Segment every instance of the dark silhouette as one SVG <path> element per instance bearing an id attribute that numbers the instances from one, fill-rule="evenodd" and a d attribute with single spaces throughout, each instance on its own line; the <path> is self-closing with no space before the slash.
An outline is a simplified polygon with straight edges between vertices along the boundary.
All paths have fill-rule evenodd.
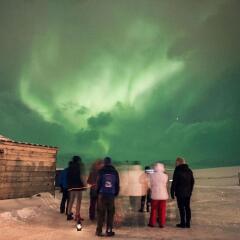
<path id="1" fill-rule="evenodd" d="M 173 200 L 175 195 L 176 196 L 181 220 L 180 224 L 175 225 L 181 228 L 190 228 L 191 220 L 191 213 L 190 202 L 194 184 L 194 179 L 193 174 L 191 170 L 185 162 L 186 161 L 182 158 L 177 158 L 176 161 L 176 167 L 173 176 L 173 181 L 171 187 L 171 196 Z"/>
<path id="2" fill-rule="evenodd" d="M 95 218 L 95 212 L 98 194 L 97 196 L 97 186 L 96 188 L 98 174 L 100 169 L 103 167 L 103 160 L 97 160 L 97 161 L 93 163 L 88 177 L 87 182 L 90 186 L 91 184 L 90 193 L 90 198 L 89 215 L 89 219 L 93 221 Z"/>
<path id="3" fill-rule="evenodd" d="M 83 220 L 80 215 L 81 202 L 82 198 L 82 191 L 86 189 L 84 189 L 85 185 L 83 180 L 84 166 L 79 156 L 75 156 L 72 158 L 72 162 L 73 162 L 69 168 L 67 176 L 68 189 L 69 193 L 69 202 L 67 214 L 67 220 L 73 220 L 72 211 L 73 204 L 75 199 L 77 199 L 77 201 L 75 217 L 76 220 Z"/>
<path id="4" fill-rule="evenodd" d="M 108 236 L 112 236 L 116 234 L 112 231 L 113 229 L 113 225 L 115 209 L 114 199 L 119 193 L 120 188 L 119 187 L 119 175 L 116 169 L 112 166 L 112 162 L 110 157 L 106 157 L 104 160 L 104 166 L 99 172 L 97 183 L 98 202 L 97 209 L 98 213 L 97 218 L 97 224 L 96 235 L 99 236 L 103 236 L 102 229 L 104 221 L 105 215 L 107 215 L 106 226 L 106 235 Z"/>
<path id="5" fill-rule="evenodd" d="M 139 211 L 140 212 L 144 212 L 144 207 L 146 202 L 146 211 L 149 212 L 149 210 L 151 203 L 151 192 L 150 188 L 148 188 L 147 193 L 147 194 L 142 196 L 141 199 L 141 205 Z M 145 174 L 148 176 L 149 175 L 148 170 L 150 170 L 150 168 L 151 167 L 147 166 L 145 168 Z"/>
<path id="6" fill-rule="evenodd" d="M 71 160 L 68 164 L 68 167 L 63 170 L 60 174 L 59 179 L 60 190 L 62 193 L 62 198 L 60 206 L 60 213 L 66 213 L 67 215 L 67 211 L 69 202 L 69 196 L 67 180 L 67 176 L 69 168 L 71 167 L 72 162 Z"/>

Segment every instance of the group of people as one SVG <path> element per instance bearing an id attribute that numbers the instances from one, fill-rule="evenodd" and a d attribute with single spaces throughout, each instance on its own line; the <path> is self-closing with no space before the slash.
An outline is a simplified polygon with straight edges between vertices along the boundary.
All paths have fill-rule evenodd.
<path id="1" fill-rule="evenodd" d="M 95 220 L 97 211 L 97 221 L 96 236 L 105 236 L 102 231 L 104 222 L 106 216 L 106 236 L 114 236 L 113 226 L 115 210 L 115 197 L 119 195 L 120 189 L 120 180 L 119 173 L 113 165 L 110 157 L 107 157 L 103 160 L 99 160 L 94 163 L 90 171 L 87 181 L 84 180 L 85 168 L 79 156 L 74 156 L 70 162 L 68 167 L 61 172 L 60 179 L 60 185 L 62 193 L 62 200 L 60 206 L 60 213 L 67 213 L 67 221 L 75 219 L 79 223 L 84 220 L 80 213 L 82 196 L 82 192 L 88 188 L 90 188 L 89 220 Z M 164 164 L 160 163 L 156 163 L 152 169 L 149 167 L 145 167 L 145 179 L 148 186 L 146 192 L 146 194 L 141 197 L 141 204 L 139 212 L 144 212 L 145 203 L 147 212 L 150 212 L 149 227 L 155 227 L 158 222 L 160 228 L 164 227 L 166 223 L 166 211 L 167 201 L 169 197 L 168 192 L 168 175 L 166 174 Z M 194 184 L 194 179 L 193 174 L 183 158 L 178 157 L 176 160 L 176 167 L 173 176 L 170 192 L 172 200 L 176 197 L 180 215 L 180 223 L 175 226 L 180 228 L 190 228 L 191 220 L 191 214 L 190 201 Z M 76 207 L 75 218 L 72 210 L 75 199 L 77 200 Z"/>
<path id="2" fill-rule="evenodd" d="M 163 164 L 159 163 L 156 163 L 152 172 L 149 167 L 145 167 L 145 173 L 149 181 L 149 188 L 146 195 L 142 196 L 141 201 L 141 206 L 138 212 L 143 212 L 145 204 L 146 202 L 146 207 L 147 213 L 149 210 L 150 205 L 151 207 L 150 217 L 148 227 L 154 227 L 158 223 L 160 228 L 164 227 L 166 223 L 166 211 L 167 201 L 169 197 L 168 192 L 168 176 L 165 172 L 165 168 Z M 194 185 L 194 179 L 192 171 L 188 166 L 183 158 L 178 157 L 176 160 L 176 167 L 174 172 L 171 186 L 170 191 L 171 198 L 175 199 L 176 196 L 180 215 L 180 223 L 176 225 L 176 227 L 183 228 L 190 228 L 191 224 L 191 214 L 190 201 Z"/>
<path id="3" fill-rule="evenodd" d="M 95 220 L 95 209 L 97 205 L 97 223 L 96 236 L 105 236 L 102 232 L 103 224 L 105 219 L 105 215 L 107 214 L 106 235 L 109 236 L 114 236 L 113 227 L 115 208 L 114 200 L 116 196 L 118 196 L 120 188 L 119 174 L 112 164 L 112 161 L 110 157 L 106 157 L 103 161 L 101 160 L 97 161 L 92 168 L 89 175 L 86 184 L 84 178 L 85 168 L 79 156 L 74 156 L 70 162 L 68 167 L 63 170 L 60 176 L 60 186 L 62 194 L 62 198 L 60 206 L 60 213 L 66 213 L 68 221 L 75 219 L 79 223 L 84 220 L 80 213 L 82 196 L 82 192 L 88 188 L 87 183 L 90 188 L 90 198 L 89 217 L 91 221 Z M 76 204 L 76 208 L 75 217 L 72 211 L 73 205 L 75 199 L 77 200 Z"/>

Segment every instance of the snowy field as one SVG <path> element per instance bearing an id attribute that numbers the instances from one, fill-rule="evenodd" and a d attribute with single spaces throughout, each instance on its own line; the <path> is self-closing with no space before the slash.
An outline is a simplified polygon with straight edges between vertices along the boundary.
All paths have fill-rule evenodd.
<path id="1" fill-rule="evenodd" d="M 148 221 L 149 213 L 139 213 L 129 207 L 129 199 L 126 197 L 120 197 L 117 201 L 117 219 L 118 225 L 115 229 L 116 233 L 115 239 L 160 239 L 164 240 L 171 239 L 175 240 L 182 239 L 230 239 L 235 240 L 240 239 L 240 186 L 226 187 L 203 187 L 197 186 L 195 190 L 192 203 L 193 216 L 191 229 L 177 229 L 174 227 L 177 222 L 178 214 L 175 202 L 169 200 L 168 205 L 168 216 L 167 225 L 164 229 L 156 228 L 149 228 L 146 226 Z M 83 223 L 83 231 L 77 232 L 73 221 L 67 222 L 65 216 L 59 213 L 59 203 L 60 195 L 57 191 L 55 198 L 46 193 L 26 199 L 0 200 L 0 240 L 64 240 L 87 239 L 96 239 L 95 234 L 95 230 L 96 224 L 87 220 L 88 196 L 88 192 L 84 193 L 82 212 L 85 219 Z"/>

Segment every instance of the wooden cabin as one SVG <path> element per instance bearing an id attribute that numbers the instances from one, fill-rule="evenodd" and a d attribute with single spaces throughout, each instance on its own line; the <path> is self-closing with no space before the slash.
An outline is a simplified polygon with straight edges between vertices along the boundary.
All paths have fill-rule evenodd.
<path id="1" fill-rule="evenodd" d="M 57 148 L 49 146 L 14 141 L 0 135 L 0 199 L 28 197 L 41 192 L 49 192 L 54 193 L 55 183 L 54 185 L 55 180 L 56 162 Z"/>

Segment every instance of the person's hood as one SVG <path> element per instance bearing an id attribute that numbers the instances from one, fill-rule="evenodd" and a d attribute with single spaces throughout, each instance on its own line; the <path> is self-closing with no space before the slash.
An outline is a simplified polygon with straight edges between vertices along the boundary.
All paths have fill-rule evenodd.
<path id="1" fill-rule="evenodd" d="M 115 167 L 111 165 L 107 165 L 103 166 L 100 170 L 100 172 L 111 171 L 116 171 Z"/>
<path id="2" fill-rule="evenodd" d="M 155 172 L 164 172 L 165 170 L 165 168 L 163 164 L 159 163 L 157 163 L 154 167 Z"/>
<path id="3" fill-rule="evenodd" d="M 182 170 L 188 170 L 189 168 L 187 164 L 182 164 L 178 166 L 175 168 Z"/>

